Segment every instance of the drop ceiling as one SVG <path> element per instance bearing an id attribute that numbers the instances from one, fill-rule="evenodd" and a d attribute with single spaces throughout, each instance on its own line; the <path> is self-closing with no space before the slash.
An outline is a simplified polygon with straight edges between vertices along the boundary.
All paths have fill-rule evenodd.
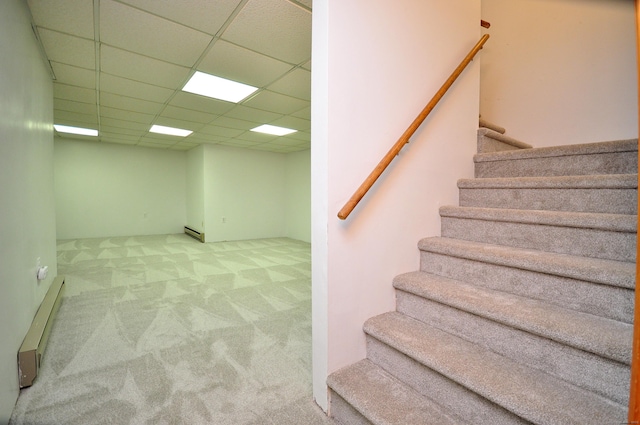
<path id="1" fill-rule="evenodd" d="M 54 123 L 96 129 L 100 131 L 98 138 L 57 134 L 56 137 L 79 138 L 101 143 L 114 143 L 164 149 L 187 150 L 201 144 L 216 144 L 284 153 L 310 148 L 311 0 L 28 0 L 35 32 L 42 46 L 54 80 Z M 259 91 L 238 104 L 217 100 L 181 91 L 182 87 L 197 70 L 258 87 Z M 248 131 L 263 123 L 295 129 L 296 133 L 280 137 Z M 192 134 L 185 138 L 148 133 L 153 124 L 192 130 Z"/>

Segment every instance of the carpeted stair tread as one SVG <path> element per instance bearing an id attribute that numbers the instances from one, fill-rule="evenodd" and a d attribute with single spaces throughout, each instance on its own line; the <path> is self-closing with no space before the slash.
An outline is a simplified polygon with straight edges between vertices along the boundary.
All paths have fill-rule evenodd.
<path id="1" fill-rule="evenodd" d="M 440 217 L 454 217 L 496 222 L 505 222 L 566 227 L 595 229 L 619 232 L 636 232 L 637 216 L 629 214 L 610 214 L 562 211 L 530 210 L 522 210 L 495 208 L 444 206 L 440 208 Z"/>
<path id="2" fill-rule="evenodd" d="M 626 414 L 626 407 L 579 388 L 546 374 L 513 361 L 509 359 L 399 313 L 391 312 L 369 319 L 364 327 L 366 333 L 474 392 L 533 423 L 542 424 L 561 424 L 614 423 L 624 421 Z"/>
<path id="3" fill-rule="evenodd" d="M 637 139 L 631 139 L 627 140 L 622 140 L 605 142 L 581 144 L 568 145 L 537 148 L 498 152 L 488 153 L 479 153 L 474 156 L 475 163 L 496 161 L 515 160 L 535 158 L 544 158 L 577 155 L 586 155 L 621 152 L 632 152 L 638 150 L 638 143 Z"/>
<path id="4" fill-rule="evenodd" d="M 626 364 L 630 364 L 633 326 L 628 324 L 563 308 L 539 301 L 481 287 L 423 272 L 411 272 L 397 276 L 394 280 L 394 288 L 475 314 L 512 327 Z"/>
<path id="5" fill-rule="evenodd" d="M 604 175 L 513 177 L 464 179 L 458 180 L 459 196 L 459 205 L 465 207 L 474 207 L 558 211 L 565 211 L 620 214 L 637 214 L 637 174 L 606 174 Z"/>
<path id="6" fill-rule="evenodd" d="M 606 174 L 604 175 L 553 176 L 520 177 L 486 178 L 462 179 L 458 180 L 458 188 L 463 189 L 478 189 L 483 188 L 508 189 L 547 189 L 551 188 L 572 189 L 637 189 L 638 183 L 638 174 Z"/>
<path id="7" fill-rule="evenodd" d="M 420 250 L 482 262 L 571 278 L 589 282 L 631 289 L 635 289 L 635 263 L 592 258 L 510 247 L 456 239 L 439 237 L 429 237 L 419 241 L 418 246 Z"/>
<path id="8" fill-rule="evenodd" d="M 630 174 L 638 172 L 637 146 L 637 140 L 622 140 L 609 142 L 527 149 L 509 150 L 479 153 L 474 156 L 475 167 L 474 176 L 479 178 L 540 176 L 557 176 L 603 174 Z"/>
<path id="9" fill-rule="evenodd" d="M 328 378 L 327 383 L 329 387 L 352 406 L 363 416 L 375 425 L 433 425 L 462 424 L 462 422 L 443 413 L 437 405 L 422 396 L 367 359 L 365 359 L 331 374 Z"/>
<path id="10" fill-rule="evenodd" d="M 493 208 L 444 206 L 440 208 L 442 236 L 515 247 L 614 260 L 635 261 L 636 251 L 636 236 L 635 232 L 637 216 L 628 214 L 611 214 L 562 211 L 528 210 Z"/>

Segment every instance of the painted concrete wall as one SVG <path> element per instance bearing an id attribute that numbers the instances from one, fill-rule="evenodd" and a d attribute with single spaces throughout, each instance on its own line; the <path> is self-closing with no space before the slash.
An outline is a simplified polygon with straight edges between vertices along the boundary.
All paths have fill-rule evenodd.
<path id="1" fill-rule="evenodd" d="M 163 150 L 104 143 L 96 143 L 63 139 L 56 139 L 54 152 L 55 166 L 55 185 L 58 239 L 181 233 L 186 222 L 186 152 Z"/>
<path id="2" fill-rule="evenodd" d="M 53 194 L 53 90 L 51 78 L 45 67 L 30 26 L 30 16 L 25 2 L 18 0 L 2 0 L 0 4 L 0 98 L 0 424 L 8 423 L 18 392 L 17 352 L 43 298 L 57 272 L 55 220 L 55 206 Z M 49 268 L 48 277 L 39 283 L 36 278 L 37 258 Z"/>
<path id="3" fill-rule="evenodd" d="M 286 155 L 217 145 L 204 145 L 204 189 L 206 238 L 208 242 L 278 237 L 285 236 L 285 219 L 286 191 L 285 187 L 286 167 Z"/>
<path id="4" fill-rule="evenodd" d="M 290 238 L 307 242 L 311 242 L 311 192 L 310 151 L 306 150 L 301 152 L 290 153 L 286 155 L 286 166 L 285 187 L 286 191 L 285 218 L 285 235 Z"/>
<path id="5" fill-rule="evenodd" d="M 417 115 L 480 37 L 480 3 L 461 0 L 351 0 L 318 0 L 314 3 L 313 28 L 312 120 L 313 371 L 315 399 L 323 408 L 327 407 L 325 380 L 328 374 L 365 356 L 365 338 L 361 328 L 367 318 L 396 308 L 392 280 L 395 275 L 419 269 L 419 255 L 416 245 L 421 237 L 440 235 L 439 205 L 457 204 L 457 179 L 472 176 L 479 108 L 479 59 L 468 69 L 371 191 L 345 222 L 336 217 L 337 212 Z"/>
<path id="6" fill-rule="evenodd" d="M 634 2 L 630 0 L 554 0 L 482 0 L 482 18 L 493 24 L 487 32 L 492 35 L 483 53 L 481 77 L 481 111 L 483 118 L 505 127 L 508 134 L 538 147 L 546 146 L 632 138 L 637 138 L 637 116 L 636 40 L 634 14 Z"/>

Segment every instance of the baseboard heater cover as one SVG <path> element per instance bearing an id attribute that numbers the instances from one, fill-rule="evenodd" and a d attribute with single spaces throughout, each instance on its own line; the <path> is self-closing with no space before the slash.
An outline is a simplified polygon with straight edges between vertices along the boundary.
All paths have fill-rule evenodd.
<path id="1" fill-rule="evenodd" d="M 39 308 L 19 350 L 18 354 L 19 388 L 24 388 L 32 385 L 39 371 L 42 358 L 56 313 L 61 302 L 65 279 L 61 276 L 57 276 L 52 283 Z"/>
<path id="2" fill-rule="evenodd" d="M 203 243 L 205 242 L 205 236 L 204 232 L 200 232 L 191 227 L 187 226 L 184 227 L 184 232 L 188 235 L 198 240 Z"/>

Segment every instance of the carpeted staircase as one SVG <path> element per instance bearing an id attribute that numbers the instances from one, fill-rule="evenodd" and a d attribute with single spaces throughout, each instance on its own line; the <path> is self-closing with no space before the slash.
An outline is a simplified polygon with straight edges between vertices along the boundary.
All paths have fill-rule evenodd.
<path id="1" fill-rule="evenodd" d="M 367 358 L 330 375 L 331 415 L 340 424 L 581 424 L 618 424 L 626 422 L 629 386 L 635 270 L 637 195 L 637 140 L 620 141 L 534 149 L 501 133 L 505 130 L 492 126 L 479 129 L 474 179 L 459 180 L 460 206 L 441 207 L 442 237 L 425 238 L 417 244 L 421 252 L 420 270 L 395 277 L 393 284 L 397 295 L 397 310 L 369 319 L 364 326 L 367 339 Z"/>

